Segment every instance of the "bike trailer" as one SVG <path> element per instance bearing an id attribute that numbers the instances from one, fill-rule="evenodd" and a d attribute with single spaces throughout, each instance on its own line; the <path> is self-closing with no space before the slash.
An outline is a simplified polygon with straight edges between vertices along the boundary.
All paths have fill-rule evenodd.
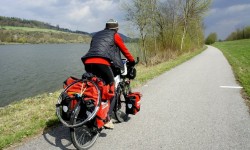
<path id="1" fill-rule="evenodd" d="M 136 113 L 140 111 L 140 107 L 141 103 L 140 105 L 142 94 L 141 96 L 140 92 L 131 92 L 133 93 L 129 93 L 126 97 L 126 114 L 131 114 L 135 115 Z"/>

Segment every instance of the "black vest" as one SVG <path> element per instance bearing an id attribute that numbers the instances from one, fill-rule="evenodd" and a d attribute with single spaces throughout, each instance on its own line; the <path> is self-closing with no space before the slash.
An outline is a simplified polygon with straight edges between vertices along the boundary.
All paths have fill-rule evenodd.
<path id="1" fill-rule="evenodd" d="M 92 38 L 91 45 L 90 43 L 90 48 L 86 55 L 81 58 L 84 63 L 85 58 L 98 57 L 104 58 L 108 60 L 109 60 L 112 65 L 117 68 L 123 69 L 124 66 L 123 65 L 121 58 L 120 50 L 119 49 L 115 44 L 114 37 L 114 35 L 116 32 L 117 31 L 106 29 L 96 33 Z"/>

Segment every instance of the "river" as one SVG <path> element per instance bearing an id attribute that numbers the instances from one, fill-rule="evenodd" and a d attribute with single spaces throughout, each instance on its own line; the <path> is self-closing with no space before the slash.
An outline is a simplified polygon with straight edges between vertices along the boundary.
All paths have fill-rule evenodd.
<path id="1" fill-rule="evenodd" d="M 28 44 L 23 45 L 0 45 L 0 107 L 5 106 L 15 101 L 18 101 L 22 99 L 44 93 L 48 93 L 53 92 L 62 88 L 62 84 L 65 79 L 70 76 L 74 76 L 80 78 L 84 71 L 84 67 L 82 63 L 80 58 L 86 53 L 89 48 L 89 44 L 34 44 L 36 45 Z"/>

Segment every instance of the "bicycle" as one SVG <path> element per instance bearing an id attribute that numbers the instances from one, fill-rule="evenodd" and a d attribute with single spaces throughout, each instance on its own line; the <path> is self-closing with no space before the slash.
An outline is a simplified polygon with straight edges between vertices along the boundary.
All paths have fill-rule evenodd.
<path id="1" fill-rule="evenodd" d="M 103 127 L 99 128 L 96 124 L 96 120 L 97 114 L 100 108 L 108 104 L 102 100 L 101 92 L 97 84 L 89 74 L 85 74 L 82 79 L 71 79 L 74 81 L 68 85 L 65 85 L 65 89 L 60 95 L 58 99 L 58 103 L 56 105 L 56 113 L 59 119 L 63 125 L 70 128 L 70 134 L 72 142 L 75 147 L 80 150 L 84 150 L 90 148 L 94 144 L 97 139 L 103 128 Z M 117 120 L 120 123 L 128 120 L 129 113 L 128 113 L 127 109 L 129 109 L 128 104 L 128 95 L 131 93 L 130 80 L 135 78 L 136 72 L 134 66 L 127 66 L 127 60 L 123 58 L 124 67 L 124 71 L 119 74 L 115 77 L 115 85 L 116 89 L 115 94 L 115 105 L 113 111 L 113 119 Z M 92 86 L 92 91 L 87 91 L 87 86 Z M 90 100 L 88 97 L 88 92 L 92 92 L 92 96 Z M 138 64 L 140 58 L 137 58 L 137 62 L 134 64 Z M 73 89 L 73 86 L 75 89 L 76 85 L 78 90 Z M 70 109 L 71 105 L 74 105 L 74 107 Z M 103 117 L 106 118 L 106 116 Z"/>

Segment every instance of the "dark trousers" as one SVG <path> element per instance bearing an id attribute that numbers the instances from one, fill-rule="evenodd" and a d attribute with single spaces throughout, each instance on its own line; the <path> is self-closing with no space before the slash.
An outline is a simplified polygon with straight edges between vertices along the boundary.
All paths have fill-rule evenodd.
<path id="1" fill-rule="evenodd" d="M 85 68 L 86 72 L 92 73 L 93 74 L 97 76 L 98 77 L 102 78 L 104 80 L 105 84 L 114 84 L 114 75 L 111 67 L 107 65 L 99 64 L 85 64 Z M 110 103 L 111 101 L 110 108 L 108 114 L 111 115 L 115 105 L 115 95 L 112 99 L 111 97 Z"/>
<path id="2" fill-rule="evenodd" d="M 102 78 L 104 80 L 105 84 L 110 84 L 114 83 L 114 75 L 112 70 L 110 66 L 101 64 L 85 64 L 85 68 L 86 72 L 92 73 L 93 74 L 97 76 L 98 77 Z"/>

